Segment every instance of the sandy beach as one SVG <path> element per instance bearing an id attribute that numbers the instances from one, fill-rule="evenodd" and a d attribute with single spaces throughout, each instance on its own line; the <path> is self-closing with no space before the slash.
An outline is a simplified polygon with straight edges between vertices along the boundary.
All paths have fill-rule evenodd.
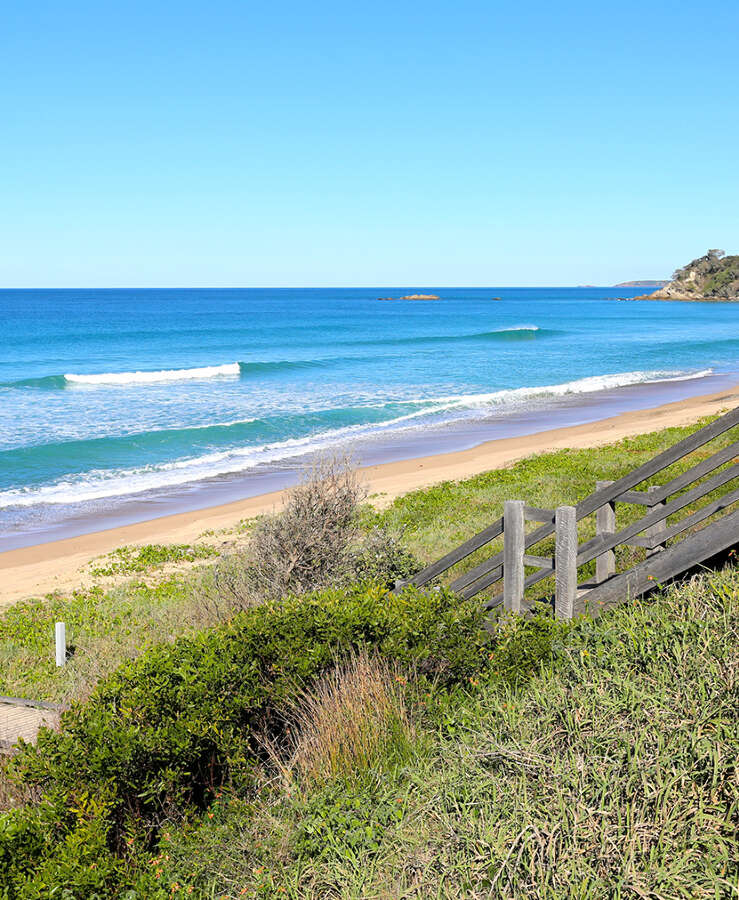
<path id="1" fill-rule="evenodd" d="M 591 423 L 485 442 L 471 449 L 366 467 L 361 472 L 372 502 L 378 506 L 386 505 L 399 495 L 445 480 L 457 480 L 496 468 L 504 467 L 534 453 L 557 449 L 594 447 L 648 431 L 689 424 L 706 415 L 716 414 L 739 404 L 738 385 L 733 388 L 652 408 L 625 413 Z M 279 509 L 285 492 L 279 491 L 196 511 L 177 514 L 11 551 L 0 554 L 0 607 L 26 597 L 83 586 L 90 579 L 85 570 L 91 560 L 124 545 L 154 543 L 183 543 L 195 541 L 205 531 L 231 528 L 243 519 Z"/>

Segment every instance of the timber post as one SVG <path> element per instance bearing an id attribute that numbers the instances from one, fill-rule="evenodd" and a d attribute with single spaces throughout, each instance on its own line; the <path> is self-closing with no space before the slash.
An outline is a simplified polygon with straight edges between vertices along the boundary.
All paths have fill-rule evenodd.
<path id="1" fill-rule="evenodd" d="M 505 609 L 511 612 L 519 613 L 523 612 L 524 586 L 524 557 L 525 534 L 524 501 L 510 500 L 504 502 L 504 544 L 503 557 L 504 603 Z"/>
<path id="2" fill-rule="evenodd" d="M 667 531 L 667 522 L 665 518 L 655 524 L 646 530 L 645 534 L 651 540 L 657 542 L 654 547 L 647 549 L 647 558 L 665 549 L 665 541 L 660 541 L 660 537 Z M 660 486 L 650 486 L 647 490 L 647 494 L 652 494 L 660 490 Z M 653 510 L 665 507 L 666 503 L 662 500 L 651 507 Z"/>
<path id="3" fill-rule="evenodd" d="M 611 500 L 596 510 L 596 536 L 609 536 L 616 532 L 616 524 L 615 501 Z M 615 550 L 611 549 L 596 557 L 596 583 L 600 583 L 606 580 L 616 572 Z M 595 483 L 597 492 L 612 485 L 614 481 L 606 480 L 600 480 Z"/>
<path id="4" fill-rule="evenodd" d="M 555 513 L 555 614 L 558 619 L 572 619 L 577 613 L 577 555 L 578 549 L 577 512 L 574 506 L 559 506 Z"/>

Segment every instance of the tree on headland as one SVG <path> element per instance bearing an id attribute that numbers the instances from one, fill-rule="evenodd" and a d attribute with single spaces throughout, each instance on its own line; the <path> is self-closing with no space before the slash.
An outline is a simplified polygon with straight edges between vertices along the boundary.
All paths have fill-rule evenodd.
<path id="1" fill-rule="evenodd" d="M 714 264 L 719 263 L 726 255 L 725 250 L 715 248 L 707 250 L 704 256 L 697 259 L 685 266 L 679 268 L 674 271 L 672 277 L 672 281 L 680 281 L 685 279 L 692 270 L 702 269 L 710 271 L 714 269 Z M 702 262 L 705 265 L 701 266 Z"/>

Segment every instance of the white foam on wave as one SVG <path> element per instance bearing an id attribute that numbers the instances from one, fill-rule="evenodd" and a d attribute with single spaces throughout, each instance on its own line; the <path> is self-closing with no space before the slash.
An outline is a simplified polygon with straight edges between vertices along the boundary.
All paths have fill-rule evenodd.
<path id="1" fill-rule="evenodd" d="M 454 421 L 441 415 L 457 409 L 463 415 L 477 409 L 488 413 L 500 408 L 514 408 L 534 399 L 596 392 L 639 384 L 671 382 L 698 379 L 714 374 L 712 368 L 692 373 L 673 371 L 632 372 L 587 377 L 560 384 L 517 388 L 477 394 L 465 394 L 391 402 L 383 405 L 417 404 L 419 409 L 381 422 L 351 425 L 327 430 L 313 435 L 254 446 L 238 447 L 175 460 L 167 463 L 123 470 L 93 471 L 72 479 L 66 479 L 38 487 L 0 491 L 0 506 L 27 507 L 43 504 L 67 504 L 106 499 L 179 486 L 215 477 L 242 472 L 260 464 L 272 464 L 332 448 L 341 443 L 392 431 L 426 427 L 430 423 L 408 424 L 413 420 L 430 419 L 436 422 Z"/>
<path id="2" fill-rule="evenodd" d="M 237 362 L 228 364 L 184 369 L 91 374 L 79 374 L 73 373 L 65 374 L 64 379 L 71 384 L 102 385 L 121 385 L 154 383 L 228 376 L 238 376 L 240 372 L 240 366 Z"/>
<path id="3" fill-rule="evenodd" d="M 713 374 L 712 368 L 693 373 L 687 373 L 680 371 L 662 371 L 621 373 L 609 375 L 591 376 L 560 384 L 544 386 L 515 388 L 488 393 L 459 395 L 437 398 L 431 402 L 439 404 L 441 408 L 451 408 L 455 406 L 474 406 L 494 404 L 501 401 L 514 401 L 536 397 L 563 396 L 570 394 L 590 393 L 638 384 L 692 380 Z"/>

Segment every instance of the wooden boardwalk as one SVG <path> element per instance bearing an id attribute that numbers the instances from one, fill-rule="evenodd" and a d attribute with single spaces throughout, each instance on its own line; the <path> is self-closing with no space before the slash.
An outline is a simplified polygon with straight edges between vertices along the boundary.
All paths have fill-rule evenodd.
<path id="1" fill-rule="evenodd" d="M 554 575 L 555 587 L 553 603 L 556 616 L 568 619 L 584 613 L 595 615 L 618 602 L 642 596 L 662 583 L 682 576 L 739 544 L 739 440 L 733 441 L 660 484 L 636 488 L 699 450 L 704 451 L 713 440 L 724 435 L 733 436 L 739 427 L 739 407 L 706 425 L 616 481 L 599 481 L 594 492 L 574 505 L 548 509 L 532 507 L 520 500 L 505 501 L 503 517 L 406 581 L 396 583 L 396 592 L 408 584 L 423 587 L 499 537 L 503 539 L 503 549 L 451 580 L 450 588 L 466 600 L 503 581 L 503 590 L 485 600 L 488 610 L 501 605 L 511 612 L 524 613 L 531 607 L 525 590 Z M 644 547 L 646 558 L 624 572 L 617 572 L 615 551 L 618 546 Z M 647 510 L 639 519 L 618 527 L 615 504 L 637 505 Z M 596 516 L 596 536 L 581 543 L 577 523 L 590 516 Z M 540 556 L 531 552 L 536 545 L 554 537 L 554 555 Z M 595 561 L 595 580 L 579 581 L 578 568 Z M 686 515 L 684 511 L 702 502 L 702 506 Z M 526 533 L 527 522 L 538 526 Z"/>
<path id="2" fill-rule="evenodd" d="M 37 703 L 16 698 L 0 697 L 0 752 L 8 752 L 20 738 L 28 742 L 35 742 L 40 726 L 56 727 L 59 722 L 61 708 L 54 704 Z"/>

